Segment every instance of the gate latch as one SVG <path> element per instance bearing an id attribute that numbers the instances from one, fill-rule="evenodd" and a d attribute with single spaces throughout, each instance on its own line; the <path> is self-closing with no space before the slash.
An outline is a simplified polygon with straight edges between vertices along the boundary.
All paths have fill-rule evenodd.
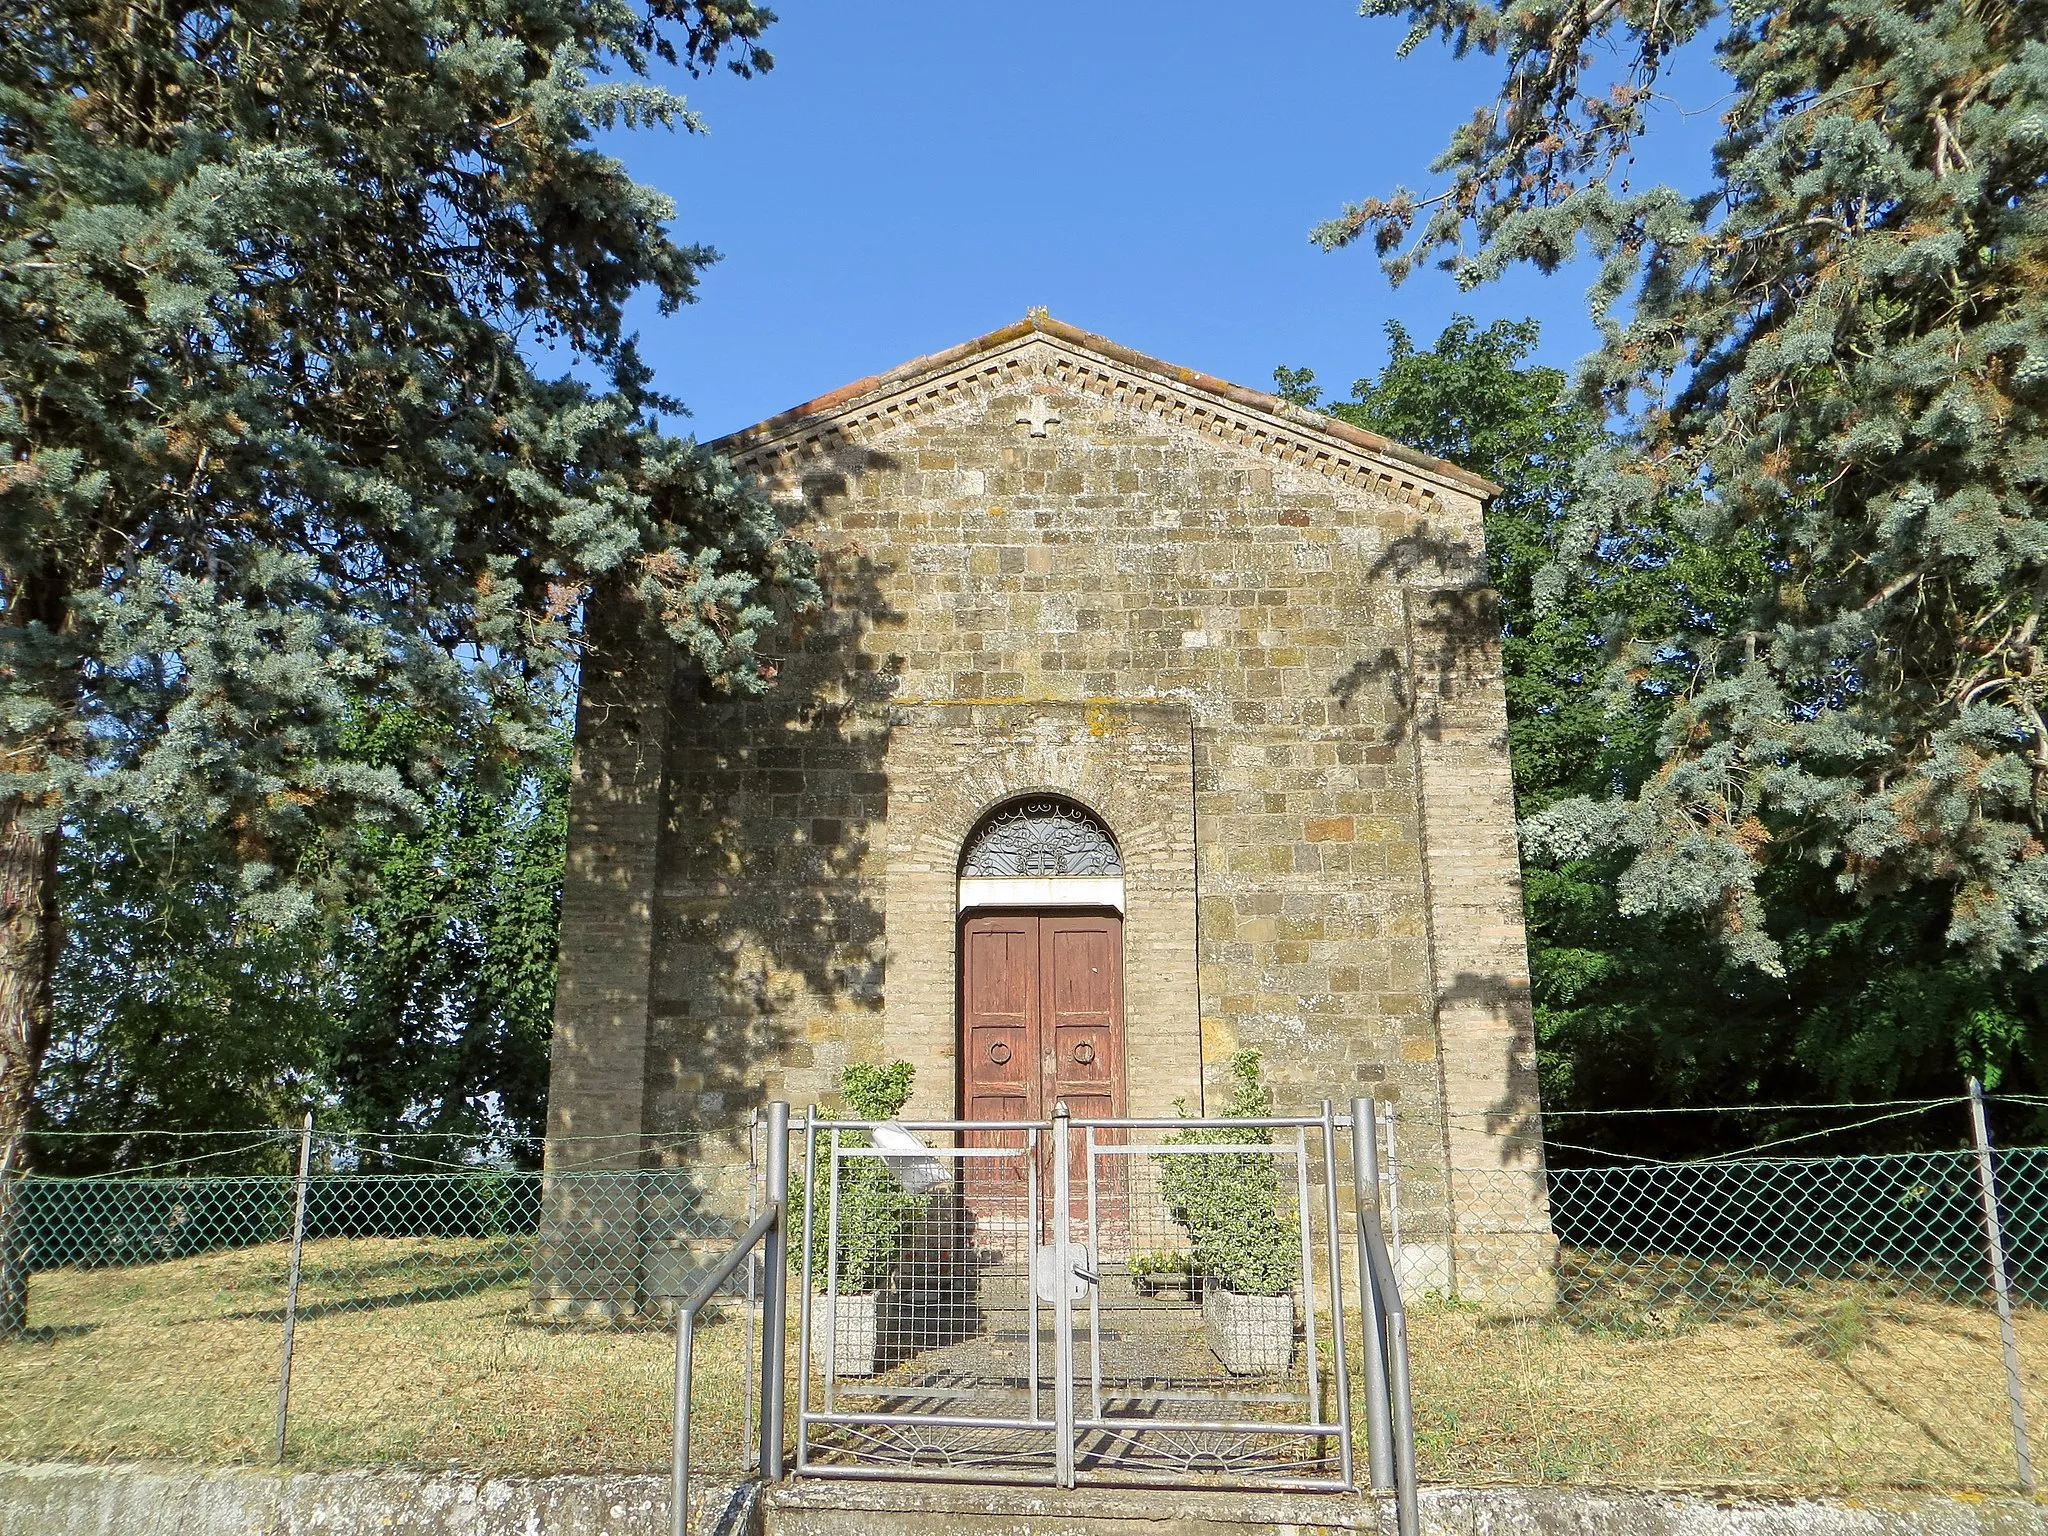
<path id="1" fill-rule="evenodd" d="M 1101 1282 L 1098 1273 L 1087 1270 L 1077 1265 L 1072 1272 L 1080 1279 L 1089 1284 L 1099 1286 Z"/>

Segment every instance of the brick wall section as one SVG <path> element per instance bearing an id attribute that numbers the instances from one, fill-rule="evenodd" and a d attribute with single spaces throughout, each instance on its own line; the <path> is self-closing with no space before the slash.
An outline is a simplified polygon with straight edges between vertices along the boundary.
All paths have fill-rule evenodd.
<path id="1" fill-rule="evenodd" d="M 1453 1160 L 1512 1166 L 1515 1132 L 1463 1117 L 1493 1107 L 1503 1059 L 1526 1044 L 1527 1005 L 1503 743 L 1481 739 L 1501 709 L 1497 670 L 1431 707 L 1466 735 L 1425 740 L 1408 586 L 1445 583 L 1449 549 L 1468 572 L 1481 540 L 1477 491 L 1292 422 L 1187 391 L 1185 380 L 1031 328 L 955 363 L 845 391 L 846 405 L 771 424 L 725 446 L 820 550 L 832 603 L 792 641 L 777 688 L 760 700 L 722 700 L 676 684 L 653 903 L 644 1121 L 648 1130 L 731 1129 L 760 1100 L 829 1101 L 847 1061 L 902 1056 L 918 1064 L 917 1113 L 952 1113 L 957 858 L 970 826 L 992 804 L 1036 789 L 1068 792 L 1103 815 L 1127 857 L 1126 994 L 1134 1109 L 1214 1098 L 1233 1048 L 1258 1047 L 1285 1109 L 1367 1091 L 1401 1103 L 1404 1238 L 1449 1255 Z M 1446 997 L 1441 1042 L 1495 1057 L 1444 1075 L 1433 979 L 1472 973 L 1522 991 L 1520 1008 L 1479 1019 Z M 1460 817 L 1504 868 L 1462 862 Z"/>

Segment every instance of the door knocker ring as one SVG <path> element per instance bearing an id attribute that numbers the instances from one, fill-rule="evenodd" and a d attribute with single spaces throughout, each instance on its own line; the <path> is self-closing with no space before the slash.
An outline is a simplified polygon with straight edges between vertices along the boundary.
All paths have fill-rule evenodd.
<path id="1" fill-rule="evenodd" d="M 1085 1065 L 1094 1063 L 1096 1056 L 1095 1049 L 1091 1042 L 1083 1041 L 1076 1045 L 1074 1052 L 1074 1059 L 1079 1063 Z"/>

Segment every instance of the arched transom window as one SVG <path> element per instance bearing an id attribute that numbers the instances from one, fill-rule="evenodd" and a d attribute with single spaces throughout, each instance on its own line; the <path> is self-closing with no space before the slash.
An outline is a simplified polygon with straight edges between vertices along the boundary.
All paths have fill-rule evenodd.
<path id="1" fill-rule="evenodd" d="M 1032 795 L 1004 804 L 982 819 L 966 841 L 960 864 L 960 906 L 1015 905 L 1105 906 L 1123 909 L 1123 864 L 1115 839 L 1101 820 L 1083 806 L 1056 795 Z"/>

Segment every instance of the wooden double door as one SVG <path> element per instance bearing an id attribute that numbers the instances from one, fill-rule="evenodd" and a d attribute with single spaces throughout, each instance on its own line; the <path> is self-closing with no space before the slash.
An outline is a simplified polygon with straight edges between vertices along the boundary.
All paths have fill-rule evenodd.
<path id="1" fill-rule="evenodd" d="M 959 1055 L 960 1111 L 965 1120 L 1045 1124 L 1062 1100 L 1074 1119 L 1117 1117 L 1126 1111 L 1121 917 L 1113 915 L 1022 912 L 968 917 L 963 923 L 960 948 Z M 970 1199 L 985 1218 L 1023 1211 L 1025 1165 L 1001 1159 L 969 1179 Z M 970 1133 L 969 1143 L 1018 1146 L 1022 1138 L 1008 1133 Z M 1072 1166 L 1077 1192 L 1086 1172 L 1077 1135 Z M 1051 1164 L 1040 1162 L 1040 1191 L 1050 1197 Z"/>

